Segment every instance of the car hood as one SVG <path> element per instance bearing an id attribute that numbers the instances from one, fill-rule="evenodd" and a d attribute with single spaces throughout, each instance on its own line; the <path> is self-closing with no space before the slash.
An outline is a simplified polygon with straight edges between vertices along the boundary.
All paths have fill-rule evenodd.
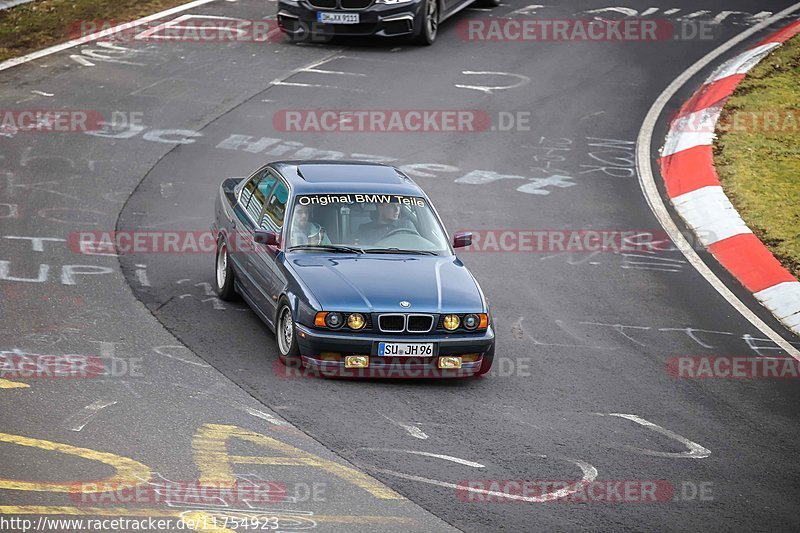
<path id="1" fill-rule="evenodd" d="M 302 253 L 287 257 L 287 263 L 322 305 L 324 310 L 375 312 L 388 312 L 395 311 L 435 313 L 484 311 L 483 299 L 477 284 L 463 263 L 456 256 L 402 256 L 378 255 L 346 256 L 314 255 Z M 412 306 L 405 308 L 400 306 L 400 301 L 408 301 Z"/>

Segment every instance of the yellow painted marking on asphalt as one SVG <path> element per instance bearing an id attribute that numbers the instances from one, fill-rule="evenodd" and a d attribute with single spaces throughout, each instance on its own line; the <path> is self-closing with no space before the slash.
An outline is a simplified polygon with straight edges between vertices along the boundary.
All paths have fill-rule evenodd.
<path id="1" fill-rule="evenodd" d="M 231 425 L 205 424 L 199 428 L 194 437 L 192 445 L 194 450 L 196 464 L 200 472 L 200 482 L 210 484 L 228 484 L 232 487 L 235 482 L 231 464 L 261 464 L 287 466 L 304 466 L 322 469 L 338 477 L 363 489 L 379 499 L 404 499 L 402 496 L 370 477 L 352 468 L 314 455 L 265 435 Z M 234 438 L 253 443 L 271 450 L 281 452 L 285 456 L 230 456 L 227 452 L 227 442 Z"/>
<path id="2" fill-rule="evenodd" d="M 0 379 L 0 389 L 28 388 L 31 386 L 26 383 L 17 382 L 1 378 Z"/>
<path id="3" fill-rule="evenodd" d="M 37 482 L 0 478 L 0 489 L 6 489 L 30 491 L 86 493 L 102 492 L 103 483 L 110 484 L 128 482 L 134 480 L 145 482 L 151 479 L 151 473 L 148 467 L 134 460 L 122 456 L 45 440 L 30 438 L 22 436 L 0 433 L 0 443 L 3 442 L 76 456 L 87 459 L 96 461 L 112 467 L 116 471 L 114 476 L 101 480 L 95 480 L 91 483 L 84 483 L 80 481 L 62 482 Z"/>
<path id="4" fill-rule="evenodd" d="M 210 510 L 200 511 L 188 511 L 175 508 L 170 509 L 162 508 L 138 508 L 113 507 L 106 508 L 88 507 L 50 506 L 33 505 L 29 506 L 0 505 L 0 515 L 33 515 L 78 516 L 142 517 L 172 517 L 179 518 L 186 517 L 188 521 L 194 520 L 200 522 L 205 518 L 207 522 L 213 523 L 212 516 L 222 517 L 227 515 L 223 508 L 218 514 Z M 296 516 L 322 523 L 359 524 L 411 524 L 415 523 L 414 519 L 405 517 L 369 515 L 313 515 L 299 514 Z M 262 517 L 272 516 L 292 518 L 291 511 L 274 512 L 253 510 L 252 512 L 236 512 L 235 515 L 243 517 L 249 515 Z M 198 531 L 208 531 L 227 532 L 227 529 L 207 529 Z"/>

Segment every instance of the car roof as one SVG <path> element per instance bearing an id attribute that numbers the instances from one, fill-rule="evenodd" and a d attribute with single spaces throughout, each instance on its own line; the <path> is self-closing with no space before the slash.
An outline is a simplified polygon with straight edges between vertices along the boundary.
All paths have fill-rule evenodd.
<path id="1" fill-rule="evenodd" d="M 273 162 L 269 165 L 279 172 L 291 185 L 295 194 L 340 192 L 347 193 L 383 193 L 424 196 L 423 192 L 415 182 L 392 166 L 369 162 L 335 160 L 294 160 Z"/>

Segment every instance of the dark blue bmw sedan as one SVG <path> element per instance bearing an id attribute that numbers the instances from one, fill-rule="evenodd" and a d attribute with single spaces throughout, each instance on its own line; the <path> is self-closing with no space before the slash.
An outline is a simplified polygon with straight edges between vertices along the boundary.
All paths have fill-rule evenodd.
<path id="1" fill-rule="evenodd" d="M 485 374 L 491 368 L 496 340 L 487 302 L 475 278 L 452 250 L 471 244 L 471 233 L 456 233 L 451 244 L 435 209 L 417 184 L 394 167 L 370 163 L 333 161 L 281 161 L 266 165 L 247 178 L 230 178 L 222 182 L 216 202 L 213 230 L 217 238 L 215 285 L 219 297 L 227 301 L 241 296 L 275 334 L 279 356 L 284 364 L 314 369 L 325 375 L 377 377 L 456 377 Z"/>

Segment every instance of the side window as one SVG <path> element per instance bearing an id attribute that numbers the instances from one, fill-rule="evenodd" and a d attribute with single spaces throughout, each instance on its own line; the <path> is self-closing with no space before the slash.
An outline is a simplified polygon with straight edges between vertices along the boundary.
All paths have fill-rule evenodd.
<path id="1" fill-rule="evenodd" d="M 258 220 L 265 202 L 273 186 L 277 180 L 274 176 L 268 169 L 264 169 L 248 181 L 243 188 L 240 199 L 240 203 L 252 218 L 254 220 Z"/>
<path id="2" fill-rule="evenodd" d="M 267 169 L 266 169 L 260 174 L 261 180 L 258 185 L 258 189 L 262 192 L 264 198 L 268 197 L 277 179 L 275 175 Z"/>
<path id="3" fill-rule="evenodd" d="M 259 176 L 253 176 L 244 186 L 241 193 L 240 199 L 240 203 L 243 208 L 246 209 L 249 203 L 258 184 Z"/>
<path id="4" fill-rule="evenodd" d="M 288 196 L 288 191 L 285 185 L 280 181 L 275 187 L 273 192 L 268 201 L 260 224 L 263 229 L 269 224 L 279 229 L 283 227 L 284 218 Z"/>
<path id="5" fill-rule="evenodd" d="M 256 187 L 253 193 L 252 197 L 246 207 L 246 210 L 252 218 L 252 219 L 257 221 L 263 208 L 265 201 L 265 196 L 263 192 L 260 188 Z"/>

